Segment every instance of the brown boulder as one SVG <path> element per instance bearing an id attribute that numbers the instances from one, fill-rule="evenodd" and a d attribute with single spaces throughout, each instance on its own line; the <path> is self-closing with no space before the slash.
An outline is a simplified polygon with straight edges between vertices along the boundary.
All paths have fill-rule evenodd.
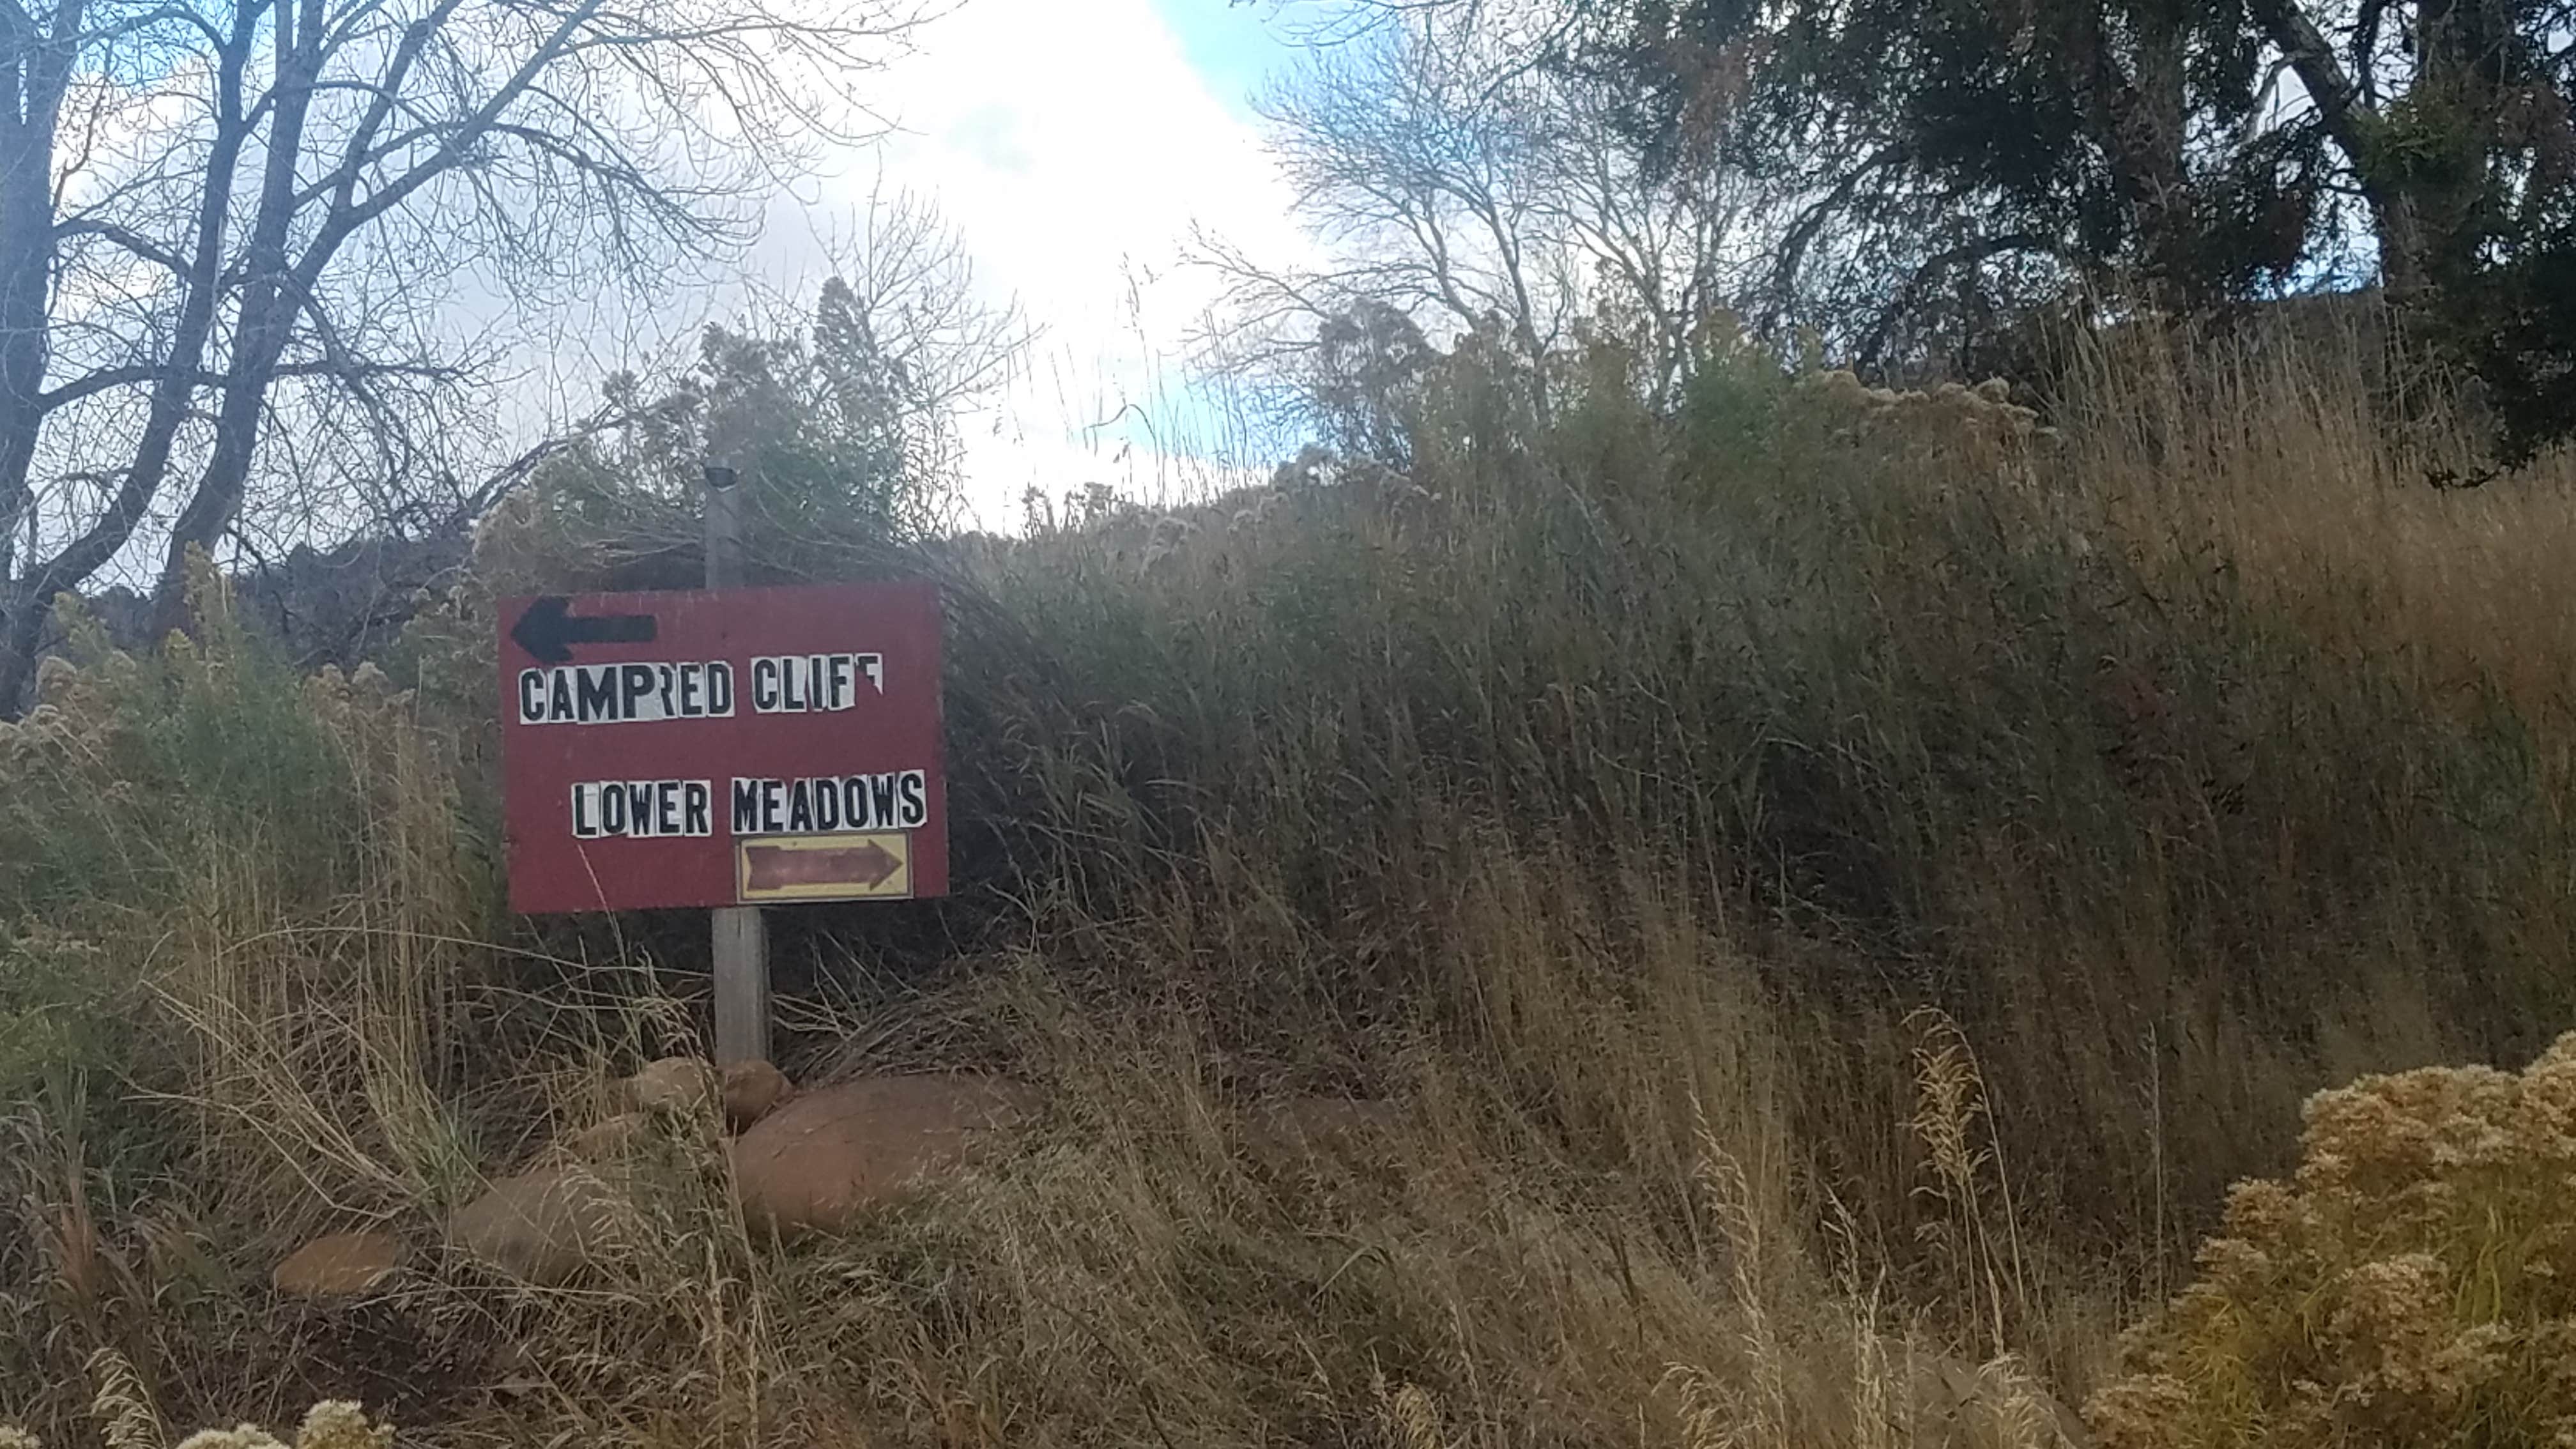
<path id="1" fill-rule="evenodd" d="M 335 1233 L 310 1242 L 277 1264 L 271 1279 L 277 1292 L 288 1296 L 325 1299 L 355 1297 L 377 1288 L 400 1267 L 405 1254 L 401 1241 L 389 1234 L 372 1231 Z"/>
<path id="2" fill-rule="evenodd" d="M 766 1060 L 751 1060 L 727 1065 L 722 1072 L 721 1095 L 725 1118 L 732 1131 L 741 1132 L 772 1112 L 792 1092 L 792 1083 L 776 1066 Z"/>
<path id="3" fill-rule="evenodd" d="M 728 1145 L 736 1182 L 748 1220 L 784 1233 L 843 1230 L 864 1211 L 896 1199 L 926 1174 L 957 1165 L 981 1137 L 1025 1123 L 1038 1107 L 1037 1093 L 1025 1086 L 968 1073 L 865 1078 L 807 1092 L 788 1102 Z"/>
<path id="4" fill-rule="evenodd" d="M 455 1213 L 448 1223 L 449 1241 L 473 1258 L 498 1271 L 544 1287 L 568 1282 L 585 1264 L 604 1256 L 625 1202 L 620 1194 L 583 1167 L 568 1166 L 542 1169 L 494 1182 L 484 1195 Z"/>
<path id="5" fill-rule="evenodd" d="M 685 1116 L 696 1116 L 716 1098 L 716 1077 L 707 1063 L 691 1058 L 673 1057 L 652 1061 L 622 1082 L 622 1095 L 634 1111 Z"/>
<path id="6" fill-rule="evenodd" d="M 651 1119 L 641 1112 L 624 1112 L 604 1119 L 561 1139 L 561 1147 L 572 1159 L 591 1164 L 612 1164 L 629 1160 L 660 1140 Z"/>

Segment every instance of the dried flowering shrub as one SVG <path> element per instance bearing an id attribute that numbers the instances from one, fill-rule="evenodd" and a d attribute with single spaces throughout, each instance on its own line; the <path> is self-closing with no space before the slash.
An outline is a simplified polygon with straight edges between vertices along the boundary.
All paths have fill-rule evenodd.
<path id="1" fill-rule="evenodd" d="M 242 1425 L 230 1430 L 202 1430 L 182 1440 L 176 1449 L 392 1449 L 396 1439 L 393 1425 L 370 1422 L 359 1404 L 345 1401 L 324 1401 L 309 1409 L 291 1446 L 255 1426 Z M 43 1449 L 39 1440 L 21 1430 L 0 1425 L 0 1449 Z"/>
<path id="2" fill-rule="evenodd" d="M 2036 410 L 2010 402 L 2008 385 L 1997 379 L 1971 386 L 1951 381 L 1923 391 L 1868 387 L 1847 369 L 1802 375 L 1794 392 L 1811 417 L 1830 426 L 1845 441 L 1877 450 L 1907 466 L 2023 484 L 2033 482 L 2032 466 L 2056 434 L 2042 425 Z"/>
<path id="3" fill-rule="evenodd" d="M 2576 1445 L 2576 1033 L 2566 1035 L 2519 1075 L 2483 1067 L 2435 1068 L 2367 1078 L 2313 1097 L 2306 1108 L 2301 1161 L 2291 1179 L 2244 1182 L 2230 1195 L 2222 1231 L 2200 1253 L 2201 1276 L 2160 1315 L 2123 1339 L 2124 1376 L 2102 1388 L 2085 1411 L 2107 1449 L 2159 1446 Z"/>
<path id="4" fill-rule="evenodd" d="M 395 1432 L 390 1424 L 371 1424 L 358 1404 L 339 1400 L 316 1404 L 306 1415 L 291 1449 L 392 1449 Z M 227 1431 L 203 1430 L 182 1441 L 177 1449 L 290 1449 L 284 1443 L 251 1425 Z"/>

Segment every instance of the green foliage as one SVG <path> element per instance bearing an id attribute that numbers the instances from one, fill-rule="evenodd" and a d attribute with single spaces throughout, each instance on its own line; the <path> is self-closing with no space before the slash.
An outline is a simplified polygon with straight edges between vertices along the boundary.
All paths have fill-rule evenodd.
<path id="1" fill-rule="evenodd" d="M 131 1055 L 133 1044 L 127 1025 L 133 1005 L 130 975 L 95 943 L 23 921 L 0 944 L 0 1095 L 12 1101 L 31 1101 L 44 1090 L 83 1072 L 113 1073 Z"/>
<path id="2" fill-rule="evenodd" d="M 1754 170 L 1799 199 L 1768 289 L 1774 308 L 1828 320 L 1863 369 L 1930 368 L 1976 352 L 2034 306 L 2075 292 L 2095 306 L 2224 317 L 2248 303 L 2369 276 L 2437 322 L 2424 333 L 2490 385 L 2502 462 L 2518 466 L 2567 433 L 2566 378 L 2576 366 L 2576 330 L 2561 314 L 2576 177 L 2576 62 L 2558 3 L 2322 5 L 2311 0 L 1963 5 L 1934 0 L 1756 6 L 1733 0 L 1639 1 L 1574 12 L 1556 63 L 1607 79 L 1619 90 L 1623 131 L 1653 172 Z M 2300 107 L 2274 105 L 2286 72 L 2307 95 Z"/>
<path id="3" fill-rule="evenodd" d="M 1404 312 L 1384 303 L 1362 297 L 1343 314 L 1327 319 L 1319 328 L 1299 392 L 1321 442 L 1344 457 L 1373 460 L 1400 469 L 1410 465 L 1412 432 L 1419 420 L 1418 382 L 1435 355 L 1420 329 Z"/>
<path id="4" fill-rule="evenodd" d="M 2444 292 L 2429 329 L 2468 362 L 2499 425 L 2499 461 L 2508 466 L 2528 464 L 2564 439 L 2576 414 L 2576 224 L 2549 236 L 2525 236 L 2505 262 L 2474 272 Z"/>
<path id="5" fill-rule="evenodd" d="M 23 1101 L 67 1070 L 119 1071 L 138 1058 L 133 1030 L 148 1015 L 149 941 L 133 924 L 181 895 L 208 870 L 248 865 L 264 875 L 257 889 L 294 897 L 326 892 L 341 866 L 338 842 L 361 829 L 368 800 L 348 758 L 305 704 L 305 684 L 217 609 L 197 642 L 179 639 L 163 654 L 136 656 L 115 650 L 95 622 L 68 610 L 69 652 L 40 670 L 37 704 L 20 724 L 0 726 L 0 1096 Z"/>
<path id="6" fill-rule="evenodd" d="M 387 989 L 368 972 L 392 952 L 400 986 L 375 1004 L 422 1006 L 441 989 L 426 962 L 449 947 L 411 954 L 379 930 L 434 913 L 450 933 L 474 919 L 489 899 L 486 882 L 457 837 L 440 736 L 423 729 L 379 670 L 301 677 L 238 625 L 200 564 L 196 632 L 145 656 L 115 650 L 95 622 L 67 608 L 68 654 L 45 663 L 38 703 L 19 724 L 0 726 L 0 1096 L 45 1106 L 58 1125 L 90 1102 L 101 1161 L 142 1140 L 165 1166 L 168 1122 L 145 1098 L 177 1086 L 183 1064 L 171 1045 L 195 1031 L 202 1051 L 233 1047 L 237 989 L 273 1003 Z M 428 869 L 397 901 L 368 900 L 388 875 Z M 434 1034 L 438 1024 L 423 1019 L 406 1029 Z M 327 1036 L 335 1022 L 307 1023 Z"/>
<path id="7" fill-rule="evenodd" d="M 769 538 L 795 540 L 821 531 L 893 541 L 925 538 L 946 519 L 955 464 L 948 398 L 935 393 L 936 379 L 915 375 L 881 340 L 869 300 L 835 277 L 821 288 L 802 333 L 710 326 L 701 337 L 697 364 L 664 394 L 651 398 L 632 374 L 612 376 L 603 392 L 614 427 L 550 464 L 540 482 L 561 522 L 601 533 L 685 533 L 709 464 L 736 468 L 748 490 L 753 525 Z"/>
<path id="8" fill-rule="evenodd" d="M 2331 237 L 2320 201 L 2329 171 L 2313 130 L 2277 136 L 2254 124 L 2266 73 L 2261 35 L 2237 4 L 2040 3 L 1996 6 L 1873 0 L 1852 6 L 1750 6 L 1731 0 L 1608 6 L 1598 27 L 1580 27 L 1566 62 L 1615 76 L 1626 87 L 1625 130 L 1655 169 L 1703 167 L 1722 160 L 1799 178 L 1822 202 L 1798 231 L 1829 225 L 1831 245 L 1809 233 L 1781 258 L 1788 273 L 1811 266 L 1882 307 L 1947 308 L 1963 286 L 2011 307 L 2105 263 L 2131 265 L 2161 294 L 2197 302 L 2239 296 L 2284 279 Z M 2239 145 L 2206 139 L 2242 133 Z"/>
<path id="9" fill-rule="evenodd" d="M 176 881 L 203 865 L 200 853 L 226 838 L 241 846 L 272 837 L 286 853 L 278 860 L 283 885 L 302 886 L 333 870 L 332 832 L 304 826 L 345 822 L 364 803 L 350 791 L 347 765 L 303 703 L 303 682 L 218 610 L 207 633 L 155 654 L 133 655 L 112 648 L 101 629 L 75 612 L 66 619 L 70 650 L 41 670 L 36 707 L 0 740 L 8 784 L 0 798 L 0 918 L 72 918 L 85 909 L 131 909 L 167 898 Z"/>
<path id="10" fill-rule="evenodd" d="M 0 1414 L 19 1413 L 56 1443 L 84 1405 L 70 1393 L 92 1354 L 112 1346 L 137 1358 L 167 1408 L 239 1413 L 292 1381 L 231 1362 L 193 1382 L 185 1369 L 244 1332 L 244 1286 L 322 1222 L 434 1212 L 477 1181 L 472 1131 L 447 1098 L 470 1055 L 454 1028 L 476 941 L 492 932 L 492 863 L 462 825 L 448 734 L 373 666 L 303 677 L 240 626 L 200 554 L 191 575 L 193 629 L 150 654 L 125 654 L 76 609 L 65 612 L 69 652 L 44 664 L 38 705 L 0 733 L 0 1095 L 10 1106 L 0 1125 L 0 1305 L 14 1325 L 0 1336 Z"/>
<path id="11" fill-rule="evenodd" d="M 1730 327 L 1716 333 L 1696 361 L 1679 409 L 1679 426 L 1692 456 L 1705 462 L 1756 455 L 1776 437 L 1780 414 L 1792 379 L 1765 351 L 1748 345 L 1739 331 Z"/>

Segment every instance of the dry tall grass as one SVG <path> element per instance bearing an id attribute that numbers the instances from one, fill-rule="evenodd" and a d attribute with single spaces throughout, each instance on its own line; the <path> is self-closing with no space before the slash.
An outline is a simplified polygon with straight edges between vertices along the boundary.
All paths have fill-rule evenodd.
<path id="1" fill-rule="evenodd" d="M 2563 586 L 2564 562 L 2576 541 L 2576 473 L 2563 455 L 2519 475 L 2464 489 L 2434 486 L 2436 476 L 2472 474 L 2476 446 L 2439 403 L 2419 401 L 2415 424 L 2391 428 L 2386 369 L 2357 313 L 2335 329 L 2288 346 L 2265 334 L 2188 348 L 2174 339 L 2140 333 L 2087 351 L 2070 399 L 2068 469 L 2104 499 L 2123 534 L 2139 544 L 2221 561 L 2332 647 L 2400 663 L 2412 691 L 2473 706 L 2489 691 L 2555 728 L 2565 726 L 2576 646 L 2576 594 Z"/>
<path id="2" fill-rule="evenodd" d="M 492 914 L 487 597 L 503 584 L 683 581 L 690 559 L 634 543 L 638 515 L 533 494 L 487 537 L 481 572 L 412 637 L 403 679 L 297 683 L 216 627 L 197 651 L 55 672 L 51 711 L 0 742 L 0 1068 L 15 1073 L 14 1237 L 0 1238 L 0 1409 L 62 1446 L 93 1432 L 95 1354 L 119 1353 L 155 1423 L 285 1421 L 319 1398 L 358 1397 L 426 1442 L 1082 1444 L 2047 1444 L 2107 1372 L 2115 1327 L 2176 1290 L 2229 1182 L 2286 1163 L 2306 1095 L 2362 1071 L 2534 1053 L 2575 1011 L 2567 712 L 2576 630 L 2543 565 L 2571 525 L 2565 477 L 2440 494 L 2370 422 L 2367 368 L 2336 351 L 2096 352 L 2040 414 L 1967 389 L 1907 400 L 1714 354 L 1675 417 L 1629 402 L 1612 350 L 1586 360 L 1597 387 L 1543 428 L 1469 358 L 1439 381 L 1416 476 L 1296 487 L 1164 520 L 1113 516 L 1003 547 L 891 559 L 863 540 L 781 539 L 769 577 L 927 568 L 952 582 L 951 744 L 960 896 L 942 906 L 800 914 L 780 935 L 798 1073 L 972 1063 L 1039 1081 L 1052 1104 L 1023 1148 L 837 1242 L 776 1251 L 744 1232 L 713 1154 L 685 1150 L 636 1195 L 609 1262 L 572 1289 L 510 1287 L 428 1250 L 377 1300 L 324 1310 L 269 1298 L 266 1265 L 317 1230 L 379 1222 L 426 1243 L 441 1209 L 593 1112 L 607 1071 L 691 1041 L 698 933 L 648 918 L 521 931 Z M 1282 1102 L 1382 1102 L 1335 1151 L 1291 1152 L 1270 1125 Z"/>

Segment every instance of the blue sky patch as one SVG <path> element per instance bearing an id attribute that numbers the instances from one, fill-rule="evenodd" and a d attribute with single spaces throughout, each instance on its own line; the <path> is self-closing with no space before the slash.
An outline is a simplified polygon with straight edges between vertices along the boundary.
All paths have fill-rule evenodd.
<path id="1" fill-rule="evenodd" d="M 1314 1 L 1285 3 L 1281 0 L 1152 0 L 1157 13 L 1181 45 L 1190 65 L 1204 78 L 1210 91 L 1240 118 L 1251 119 L 1250 98 L 1268 76 L 1294 61 L 1296 51 L 1287 37 L 1289 26 L 1310 22 L 1325 9 Z"/>

